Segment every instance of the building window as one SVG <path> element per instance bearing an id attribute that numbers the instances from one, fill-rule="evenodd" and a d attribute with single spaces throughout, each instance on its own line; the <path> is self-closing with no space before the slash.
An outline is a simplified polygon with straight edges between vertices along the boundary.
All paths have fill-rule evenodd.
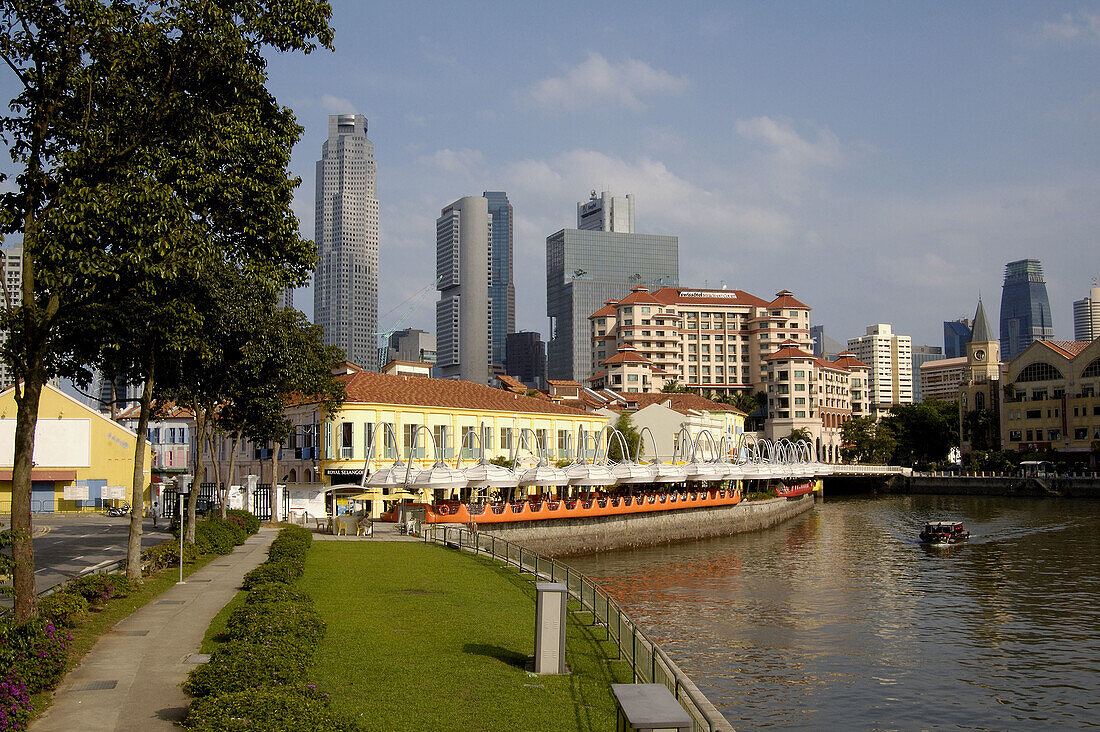
<path id="1" fill-rule="evenodd" d="M 513 428 L 500 428 L 500 449 L 503 451 L 507 451 L 511 452 L 513 448 Z"/>
<path id="2" fill-rule="evenodd" d="M 1048 441 L 1056 441 L 1061 439 L 1061 434 L 1059 429 L 1049 429 L 1048 432 Z"/>
<path id="3" fill-rule="evenodd" d="M 1021 430 L 1011 430 L 1010 433 L 1010 438 L 1009 436 L 1010 441 L 1017 442 L 1021 441 Z"/>
<path id="4" fill-rule="evenodd" d="M 1088 428 L 1087 427 L 1083 428 L 1074 428 L 1074 440 L 1088 440 Z"/>

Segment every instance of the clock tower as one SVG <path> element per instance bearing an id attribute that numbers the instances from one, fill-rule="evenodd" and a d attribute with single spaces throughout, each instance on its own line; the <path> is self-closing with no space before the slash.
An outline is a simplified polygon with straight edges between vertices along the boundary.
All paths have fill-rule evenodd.
<path id="1" fill-rule="evenodd" d="M 965 454 L 975 450 L 991 450 L 1000 448 L 1000 341 L 991 334 L 982 302 L 980 297 L 975 314 L 971 340 L 967 345 L 967 362 L 966 371 L 959 393 L 961 451 Z"/>

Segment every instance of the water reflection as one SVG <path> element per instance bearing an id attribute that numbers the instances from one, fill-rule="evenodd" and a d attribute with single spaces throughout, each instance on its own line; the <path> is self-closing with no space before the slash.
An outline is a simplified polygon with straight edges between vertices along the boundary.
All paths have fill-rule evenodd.
<path id="1" fill-rule="evenodd" d="M 690 674 L 739 729 L 770 726 L 807 729 L 841 725 L 869 728 L 1001 728 L 1100 725 L 1100 571 L 1094 537 L 1100 534 L 1100 502 L 915 496 L 829 500 L 810 513 L 769 531 L 673 546 L 626 551 L 570 560 L 577 568 L 599 580 Z M 968 543 L 933 549 L 920 544 L 916 535 L 926 521 L 960 519 L 973 534 Z"/>

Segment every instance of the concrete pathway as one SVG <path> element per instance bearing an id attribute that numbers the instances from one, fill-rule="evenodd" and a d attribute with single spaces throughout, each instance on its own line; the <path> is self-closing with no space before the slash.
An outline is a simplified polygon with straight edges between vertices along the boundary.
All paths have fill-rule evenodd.
<path id="1" fill-rule="evenodd" d="M 278 532 L 274 529 L 262 529 L 229 555 L 217 558 L 124 619 L 102 637 L 74 670 L 62 680 L 46 713 L 28 727 L 34 732 L 179 730 L 175 724 L 184 718 L 191 699 L 180 688 L 190 670 L 207 659 L 198 655 L 202 640 L 212 618 L 237 594 L 244 575 L 266 559 L 268 547 Z"/>

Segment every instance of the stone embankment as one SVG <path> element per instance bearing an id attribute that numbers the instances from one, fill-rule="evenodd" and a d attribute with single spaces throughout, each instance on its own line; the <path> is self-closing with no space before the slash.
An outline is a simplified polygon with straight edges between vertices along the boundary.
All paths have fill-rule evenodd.
<path id="1" fill-rule="evenodd" d="M 815 503 L 812 494 L 789 500 L 780 498 L 757 501 L 746 501 L 730 506 L 579 519 L 552 520 L 493 525 L 482 532 L 515 542 L 541 554 L 557 557 L 633 548 L 737 534 L 769 528 L 811 509 Z"/>
<path id="2" fill-rule="evenodd" d="M 929 475 L 915 474 L 909 477 L 894 476 L 887 478 L 826 478 L 824 491 L 825 495 L 871 493 L 955 495 L 1084 498 L 1100 499 L 1100 477 L 1064 476 L 1027 477 L 998 475 L 971 476 Z"/>

